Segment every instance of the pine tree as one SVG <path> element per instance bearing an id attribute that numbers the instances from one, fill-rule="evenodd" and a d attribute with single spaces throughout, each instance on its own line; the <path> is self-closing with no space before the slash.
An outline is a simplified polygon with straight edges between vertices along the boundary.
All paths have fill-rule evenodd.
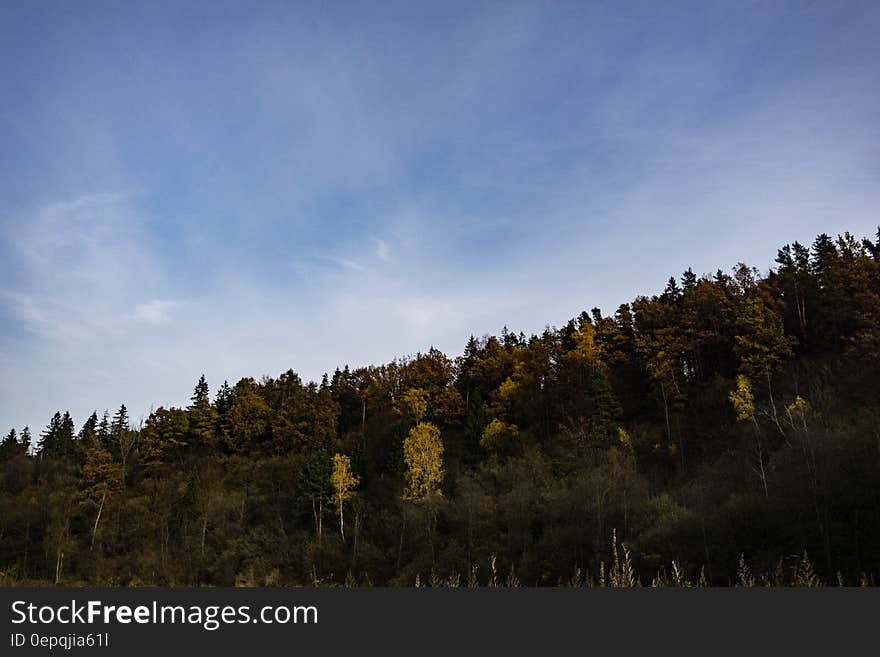
<path id="1" fill-rule="evenodd" d="M 0 461 L 8 460 L 21 453 L 21 446 L 15 429 L 13 427 L 0 443 Z"/>
<path id="2" fill-rule="evenodd" d="M 195 387 L 191 400 L 191 404 L 187 409 L 189 417 L 189 442 L 192 450 L 215 447 L 217 443 L 216 436 L 216 430 L 218 422 L 218 414 L 215 407 L 210 403 L 209 388 L 204 374 L 202 374 Z"/>
<path id="3" fill-rule="evenodd" d="M 685 294 L 693 290 L 696 286 L 698 280 L 697 275 L 693 272 L 692 268 L 688 268 L 682 275 L 682 289 Z"/>
<path id="4" fill-rule="evenodd" d="M 202 404 L 210 403 L 209 394 L 209 387 L 204 374 L 202 374 L 199 379 L 195 387 L 194 392 L 191 398 L 191 404 L 190 408 L 194 408 Z"/>
<path id="5" fill-rule="evenodd" d="M 111 429 L 111 424 L 109 410 L 105 409 L 102 418 L 97 427 L 97 435 L 100 446 L 107 451 L 113 452 Z"/>
<path id="6" fill-rule="evenodd" d="M 815 295 L 815 287 L 809 265 L 809 251 L 797 241 L 791 245 L 787 245 L 780 249 L 777 254 L 776 263 L 780 265 L 777 274 L 778 283 L 780 294 L 787 308 L 786 321 L 790 328 L 790 332 L 798 336 L 801 349 L 806 349 L 808 337 L 808 315 L 812 316 L 813 299 Z"/>
<path id="7" fill-rule="evenodd" d="M 674 305 L 681 299 L 681 291 L 675 278 L 670 276 L 667 285 L 660 297 L 661 301 L 669 305 Z"/>
<path id="8" fill-rule="evenodd" d="M 67 411 L 63 416 L 60 412 L 56 412 L 42 434 L 37 449 L 41 457 L 59 458 L 63 459 L 72 456 L 74 448 L 74 430 L 72 418 Z"/>
<path id="9" fill-rule="evenodd" d="M 219 388 L 215 397 L 215 406 L 218 412 L 222 417 L 230 408 L 232 400 L 232 388 L 229 386 L 228 381 L 224 380 L 223 384 Z"/>
<path id="10" fill-rule="evenodd" d="M 311 455 L 302 468 L 298 481 L 300 492 L 300 499 L 305 498 L 309 503 L 314 518 L 316 537 L 320 543 L 322 536 L 324 511 L 326 503 L 330 500 L 332 492 L 331 477 L 332 472 L 331 465 L 331 460 L 326 450 L 320 449 Z"/>
<path id="11" fill-rule="evenodd" d="M 32 439 L 30 430 L 28 426 L 25 426 L 21 434 L 20 439 L 20 443 L 25 453 L 29 453 L 32 445 Z"/>
<path id="12" fill-rule="evenodd" d="M 77 443 L 79 451 L 84 453 L 91 449 L 99 446 L 98 429 L 98 420 L 97 413 L 95 410 L 83 425 L 77 437 Z"/>
<path id="13" fill-rule="evenodd" d="M 127 466 L 130 454 L 134 446 L 136 435 L 131 429 L 128 414 L 124 403 L 120 407 L 114 416 L 110 428 L 112 450 L 108 450 L 121 464 L 124 472 Z"/>
<path id="14" fill-rule="evenodd" d="M 810 269 L 817 288 L 817 304 L 821 311 L 816 319 L 815 326 L 816 341 L 823 348 L 838 349 L 840 346 L 841 330 L 840 322 L 841 310 L 845 305 L 846 297 L 840 274 L 840 255 L 834 242 L 828 235 L 823 233 L 817 237 L 812 246 L 810 264 Z"/>

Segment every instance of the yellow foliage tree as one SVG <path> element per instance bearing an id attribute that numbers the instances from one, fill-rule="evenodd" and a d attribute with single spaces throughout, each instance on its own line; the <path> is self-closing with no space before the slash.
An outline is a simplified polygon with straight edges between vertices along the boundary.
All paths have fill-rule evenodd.
<path id="1" fill-rule="evenodd" d="M 410 432 L 403 444 L 405 462 L 408 467 L 406 478 L 407 485 L 403 495 L 404 499 L 416 501 L 423 501 L 441 493 L 440 486 L 444 475 L 442 459 L 444 448 L 439 429 L 431 423 L 419 422 Z"/>
<path id="2" fill-rule="evenodd" d="M 340 521 L 340 532 L 344 541 L 344 521 L 343 510 L 344 502 L 350 499 L 353 495 L 353 490 L 359 483 L 359 478 L 353 475 L 351 471 L 350 459 L 347 455 L 339 454 L 335 454 L 332 459 L 332 469 L 330 479 L 331 484 L 334 490 L 334 501 L 338 509 Z"/>
<path id="3" fill-rule="evenodd" d="M 426 390 L 419 388 L 413 388 L 406 391 L 402 397 L 398 406 L 398 413 L 411 417 L 415 423 L 419 423 L 424 417 L 427 411 L 429 394 Z"/>
<path id="4" fill-rule="evenodd" d="M 516 394 L 519 392 L 520 384 L 511 377 L 508 377 L 499 387 L 499 395 L 502 401 L 506 404 L 510 404 L 514 399 Z"/>
<path id="5" fill-rule="evenodd" d="M 633 451 L 633 442 L 631 437 L 629 433 L 623 427 L 618 427 L 617 431 L 618 435 L 618 439 L 621 446 L 625 449 L 629 451 Z"/>
<path id="6" fill-rule="evenodd" d="M 588 322 L 584 322 L 578 330 L 572 335 L 575 345 L 572 355 L 581 361 L 583 364 L 594 367 L 600 365 L 600 348 L 596 341 L 596 331 L 593 325 Z"/>
<path id="7" fill-rule="evenodd" d="M 807 428 L 807 419 L 811 411 L 810 404 L 803 398 L 797 395 L 794 402 L 786 407 L 787 414 L 793 427 L 802 429 L 806 434 Z"/>
<path id="8" fill-rule="evenodd" d="M 83 483 L 85 487 L 83 492 L 86 498 L 93 502 L 98 508 L 92 531 L 90 550 L 94 548 L 94 543 L 104 506 L 108 497 L 122 490 L 124 485 L 124 471 L 122 466 L 114 461 L 112 455 L 106 450 L 99 448 L 92 448 L 88 450 L 81 474 Z"/>
<path id="9" fill-rule="evenodd" d="M 755 457 L 757 465 L 755 470 L 761 480 L 765 495 L 765 498 L 769 499 L 764 450 L 760 428 L 756 419 L 756 409 L 750 381 L 745 375 L 737 375 L 737 388 L 730 393 L 729 398 L 733 405 L 737 420 L 741 422 L 751 422 L 755 430 Z"/>
<path id="10" fill-rule="evenodd" d="M 514 424 L 509 424 L 495 418 L 484 429 L 480 439 L 480 445 L 486 449 L 500 449 L 508 445 L 518 437 L 518 427 Z"/>
<path id="11" fill-rule="evenodd" d="M 755 422 L 755 409 L 754 400 L 749 379 L 742 374 L 737 377 L 737 386 L 735 390 L 730 393 L 729 398 L 733 405 L 737 420 Z"/>

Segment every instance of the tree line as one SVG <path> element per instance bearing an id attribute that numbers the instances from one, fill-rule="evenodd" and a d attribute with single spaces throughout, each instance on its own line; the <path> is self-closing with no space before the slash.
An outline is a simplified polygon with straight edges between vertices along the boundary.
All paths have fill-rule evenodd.
<path id="1" fill-rule="evenodd" d="M 873 584 L 880 569 L 880 229 L 874 239 L 821 235 L 810 245 L 786 244 L 765 276 L 744 264 L 701 277 L 690 269 L 669 280 L 661 294 L 639 297 L 606 315 L 598 307 L 531 337 L 505 329 L 497 336 L 470 337 L 461 356 L 453 359 L 435 349 L 375 366 L 337 369 L 319 382 L 304 382 L 295 372 L 222 384 L 212 396 L 202 375 L 186 408 L 159 408 L 134 427 L 125 407 L 90 416 L 80 425 L 59 410 L 37 437 L 27 428 L 10 430 L 0 444 L 0 581 L 5 584 L 130 585 L 411 585 L 416 582 L 505 581 L 533 585 L 605 581 L 613 566 L 620 581 L 695 582 L 716 585 L 761 581 L 790 584 L 817 581 Z M 620 545 L 630 572 L 620 575 Z"/>

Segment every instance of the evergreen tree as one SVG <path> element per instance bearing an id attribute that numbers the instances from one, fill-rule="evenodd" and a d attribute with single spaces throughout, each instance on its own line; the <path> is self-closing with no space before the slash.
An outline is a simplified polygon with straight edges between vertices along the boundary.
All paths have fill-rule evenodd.
<path id="1" fill-rule="evenodd" d="M 682 275 L 682 290 L 684 294 L 686 294 L 691 291 L 695 288 L 698 280 L 697 275 L 693 272 L 692 268 L 688 268 Z"/>
<path id="2" fill-rule="evenodd" d="M 194 392 L 191 398 L 191 402 L 190 409 L 203 404 L 210 404 L 209 393 L 209 387 L 204 374 L 202 374 L 199 379 L 195 387 Z"/>
<path id="3" fill-rule="evenodd" d="M 97 426 L 97 436 L 101 448 L 112 453 L 113 451 L 111 428 L 111 424 L 109 410 L 105 409 L 101 420 Z"/>
<path id="4" fill-rule="evenodd" d="M 29 453 L 32 445 L 32 439 L 30 430 L 28 426 L 25 426 L 21 434 L 20 439 L 20 443 L 25 453 Z"/>
<path id="5" fill-rule="evenodd" d="M 661 301 L 668 305 L 673 305 L 677 303 L 681 297 L 681 291 L 675 278 L 670 276 L 667 285 L 660 297 Z"/>
<path id="6" fill-rule="evenodd" d="M 834 242 L 828 235 L 823 233 L 817 237 L 812 246 L 810 264 L 810 270 L 816 286 L 817 304 L 823 311 L 818 315 L 814 324 L 815 339 L 821 348 L 839 349 L 841 336 L 840 313 L 839 309 L 845 305 L 845 289 L 840 278 L 840 255 Z"/>
<path id="7" fill-rule="evenodd" d="M 209 386 L 203 373 L 195 387 L 188 410 L 189 420 L 189 441 L 191 450 L 195 450 L 207 448 L 213 448 L 217 445 L 216 432 L 219 417 L 216 409 L 211 403 L 209 395 Z"/>
<path id="8" fill-rule="evenodd" d="M 215 406 L 218 412 L 222 417 L 230 408 L 232 401 L 232 388 L 229 386 L 228 381 L 224 380 L 215 397 Z"/>
<path id="9" fill-rule="evenodd" d="M 0 443 L 0 461 L 9 460 L 22 452 L 16 431 L 13 427 Z"/>
<path id="10" fill-rule="evenodd" d="M 98 427 L 98 420 L 97 413 L 95 410 L 89 417 L 83 425 L 77 437 L 77 441 L 79 450 L 84 453 L 90 449 L 95 448 L 99 446 Z"/>
<path id="11" fill-rule="evenodd" d="M 63 415 L 56 411 L 43 433 L 37 447 L 38 454 L 42 457 L 58 458 L 63 459 L 72 456 L 74 447 L 73 421 L 67 411 Z"/>
<path id="12" fill-rule="evenodd" d="M 114 416 L 110 426 L 110 435 L 111 449 L 107 450 L 114 458 L 120 462 L 125 471 L 136 439 L 136 435 L 131 429 L 128 413 L 125 404 L 121 404 L 120 407 Z"/>
<path id="13" fill-rule="evenodd" d="M 122 404 L 114 416 L 110 428 L 110 435 L 115 438 L 118 438 L 122 434 L 130 430 L 130 424 L 127 410 L 125 404 Z"/>

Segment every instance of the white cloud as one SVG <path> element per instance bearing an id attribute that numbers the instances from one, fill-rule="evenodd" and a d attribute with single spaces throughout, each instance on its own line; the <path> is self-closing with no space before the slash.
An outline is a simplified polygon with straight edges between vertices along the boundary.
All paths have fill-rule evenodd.
<path id="1" fill-rule="evenodd" d="M 389 244 L 384 240 L 376 238 L 375 241 L 376 245 L 375 252 L 376 257 L 385 262 L 388 262 L 391 258 L 391 250 Z"/>
<path id="2" fill-rule="evenodd" d="M 165 300 L 155 299 L 136 306 L 132 315 L 133 319 L 152 324 L 167 324 L 171 318 L 171 312 L 174 307 L 180 305 L 181 302 Z"/>
<path id="3" fill-rule="evenodd" d="M 0 338 L 0 423 L 37 425 L 57 408 L 71 408 L 78 422 L 93 409 L 127 403 L 135 416 L 155 405 L 184 404 L 203 370 L 214 388 L 224 379 L 275 374 L 291 366 L 310 379 L 336 366 L 378 363 L 434 345 L 453 355 L 460 352 L 468 335 L 498 331 L 502 325 L 531 334 L 597 304 L 607 312 L 691 265 L 698 271 L 731 266 L 740 258 L 766 268 L 781 242 L 846 229 L 873 233 L 879 203 L 876 104 L 866 99 L 864 73 L 802 76 L 772 94 L 749 98 L 733 112 L 711 110 L 725 96 L 726 76 L 747 45 L 713 42 L 714 51 L 695 59 L 683 45 L 651 42 L 662 37 L 606 29 L 597 21 L 577 43 L 546 48 L 532 61 L 540 24 L 518 10 L 500 22 L 494 14 L 463 31 L 460 48 L 436 53 L 429 84 L 413 84 L 380 74 L 380 62 L 351 47 L 297 48 L 268 38 L 237 53 L 246 68 L 248 110 L 270 127 L 283 152 L 261 161 L 249 149 L 239 175 L 225 177 L 243 197 L 277 198 L 284 211 L 247 217 L 247 235 L 274 234 L 280 224 L 307 225 L 303 244 L 288 238 L 292 265 L 282 274 L 272 271 L 260 249 L 206 233 L 204 224 L 220 206 L 229 223 L 245 221 L 223 205 L 227 199 L 216 178 L 199 179 L 198 164 L 181 173 L 221 198 L 215 206 L 192 210 L 187 230 L 206 235 L 196 255 L 213 265 L 196 290 L 183 268 L 190 260 L 156 247 L 152 239 L 181 237 L 151 228 L 148 193 L 87 194 L 38 207 L 4 228 L 21 275 L 0 283 L 0 315 L 17 329 Z M 176 89 L 151 58 L 143 62 L 186 162 L 205 154 L 237 157 L 189 106 L 202 87 Z M 531 93 L 553 68 L 587 70 L 594 89 L 560 91 L 560 105 Z M 91 156 L 108 169 L 123 161 L 103 156 L 119 151 L 109 136 Z M 351 211 L 349 226 L 338 218 L 325 230 L 310 223 Z M 309 248 L 309 237 L 327 238 L 326 230 L 338 230 L 331 245 Z M 649 42 L 639 55 L 613 59 L 645 37 Z M 264 190 L 250 191 L 247 171 L 269 181 Z M 308 214 L 329 197 L 333 208 L 317 219 Z M 362 192 L 376 203 L 364 210 L 349 198 Z M 85 146 L 93 141 L 87 129 L 71 143 Z M 429 162 L 416 161 L 423 148 Z"/>

